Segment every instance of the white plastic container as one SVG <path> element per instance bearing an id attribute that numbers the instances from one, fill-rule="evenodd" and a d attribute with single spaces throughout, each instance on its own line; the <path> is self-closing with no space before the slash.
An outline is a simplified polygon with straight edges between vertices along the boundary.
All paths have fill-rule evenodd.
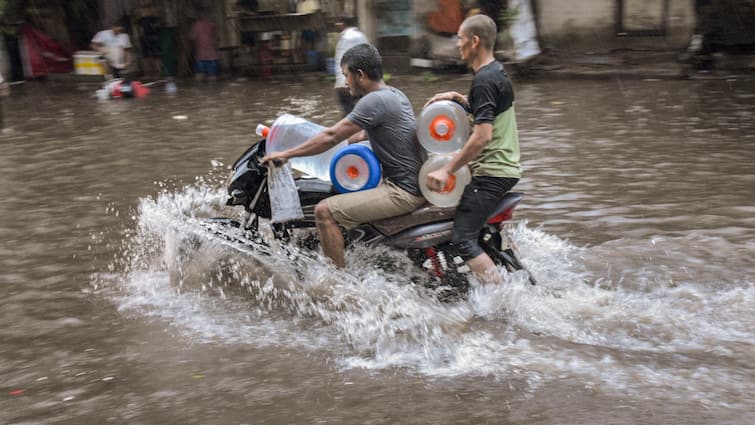
<path id="1" fill-rule="evenodd" d="M 370 189 L 376 187 L 380 182 L 382 175 L 381 167 L 376 156 L 369 146 L 361 144 L 354 144 L 340 150 L 334 156 L 331 162 L 330 169 L 330 175 L 333 186 L 341 193 L 345 193 Z"/>
<path id="2" fill-rule="evenodd" d="M 277 167 L 273 165 L 269 168 L 268 179 L 268 191 L 270 199 L 271 209 L 271 223 L 280 223 L 300 219 L 304 217 L 298 193 L 292 173 L 290 164 L 284 164 L 283 166 Z"/>
<path id="3" fill-rule="evenodd" d="M 444 100 L 432 103 L 422 110 L 417 120 L 417 135 L 421 145 L 430 153 L 443 154 L 454 152 L 462 148 L 469 136 L 470 132 L 469 120 L 466 112 L 462 106 L 455 102 Z"/>
<path id="4" fill-rule="evenodd" d="M 110 99 L 110 95 L 109 91 L 105 88 L 101 88 L 96 91 L 97 99 L 100 101 L 106 101 Z"/>
<path id="5" fill-rule="evenodd" d="M 464 189 L 471 181 L 471 174 L 468 166 L 464 166 L 451 175 L 444 188 L 439 192 L 432 191 L 427 186 L 427 175 L 431 172 L 441 168 L 452 159 L 452 155 L 431 155 L 425 162 L 420 169 L 419 174 L 419 181 L 420 191 L 427 201 L 438 207 L 453 207 L 457 206 L 463 193 Z"/>
<path id="6" fill-rule="evenodd" d="M 267 138 L 266 148 L 268 153 L 281 152 L 298 146 L 326 128 L 303 118 L 288 114 L 284 114 L 276 119 L 266 132 L 266 127 L 261 125 L 257 129 L 257 134 Z M 347 141 L 343 141 L 334 147 L 322 153 L 312 156 L 293 158 L 289 162 L 293 168 L 310 176 L 330 182 L 330 164 L 333 157 L 340 149 L 348 145 Z"/>

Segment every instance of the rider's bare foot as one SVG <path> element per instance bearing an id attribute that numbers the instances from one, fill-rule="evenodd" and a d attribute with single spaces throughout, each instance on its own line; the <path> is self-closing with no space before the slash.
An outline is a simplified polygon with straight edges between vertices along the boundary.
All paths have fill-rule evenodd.
<path id="1" fill-rule="evenodd" d="M 476 273 L 476 276 L 481 283 L 486 284 L 498 285 L 503 284 L 503 279 L 501 275 L 496 267 L 493 267 L 486 270 L 482 273 Z"/>

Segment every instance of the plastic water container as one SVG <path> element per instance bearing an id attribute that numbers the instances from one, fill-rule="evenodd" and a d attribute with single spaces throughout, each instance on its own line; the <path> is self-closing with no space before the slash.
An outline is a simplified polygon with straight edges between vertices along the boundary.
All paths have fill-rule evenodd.
<path id="1" fill-rule="evenodd" d="M 177 90 L 176 82 L 172 81 L 167 81 L 165 85 L 165 92 L 170 95 L 176 94 Z"/>
<path id="2" fill-rule="evenodd" d="M 298 146 L 326 128 L 300 117 L 289 114 L 283 114 L 275 120 L 269 128 L 261 125 L 257 129 L 257 134 L 267 139 L 266 149 L 268 153 L 281 152 Z M 293 158 L 289 162 L 293 168 L 310 176 L 330 182 L 330 164 L 334 156 L 339 150 L 348 145 L 347 141 L 343 141 L 334 147 L 322 153 L 310 156 Z"/>
<path id="3" fill-rule="evenodd" d="M 100 101 L 106 101 L 110 99 L 110 95 L 109 91 L 105 88 L 101 88 L 96 91 L 97 99 Z"/>
<path id="4" fill-rule="evenodd" d="M 427 186 L 427 175 L 431 172 L 441 168 L 452 159 L 452 155 L 431 155 L 425 162 L 420 169 L 419 174 L 419 181 L 420 191 L 427 201 L 438 207 L 455 207 L 459 203 L 465 187 L 471 182 L 471 174 L 468 166 L 464 166 L 451 175 L 444 187 L 440 192 L 431 191 Z"/>
<path id="5" fill-rule="evenodd" d="M 290 164 L 285 164 L 281 167 L 271 166 L 268 175 L 268 191 L 270 199 L 271 211 L 271 223 L 280 223 L 300 219 L 304 217 L 297 188 L 296 187 Z"/>
<path id="6" fill-rule="evenodd" d="M 330 178 L 335 188 L 341 193 L 345 193 L 359 191 L 373 188 L 378 185 L 382 176 L 380 165 L 378 160 L 373 151 L 367 146 L 360 144 L 355 144 L 341 149 L 333 158 L 330 167 Z"/>
<path id="7" fill-rule="evenodd" d="M 444 154 L 454 152 L 462 148 L 471 133 L 467 114 L 463 107 L 456 102 L 444 100 L 432 103 L 423 108 L 417 120 L 417 135 L 421 145 L 430 153 Z"/>

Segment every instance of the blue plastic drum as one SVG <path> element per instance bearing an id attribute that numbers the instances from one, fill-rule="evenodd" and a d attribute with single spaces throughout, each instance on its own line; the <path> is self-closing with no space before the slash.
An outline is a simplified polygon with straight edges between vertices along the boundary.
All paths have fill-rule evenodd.
<path id="1" fill-rule="evenodd" d="M 332 183 L 338 192 L 342 193 L 346 193 L 364 190 L 373 188 L 377 186 L 381 179 L 381 169 L 378 159 L 370 148 L 364 145 L 358 144 L 354 144 L 342 149 L 334 155 L 330 165 L 330 178 Z"/>

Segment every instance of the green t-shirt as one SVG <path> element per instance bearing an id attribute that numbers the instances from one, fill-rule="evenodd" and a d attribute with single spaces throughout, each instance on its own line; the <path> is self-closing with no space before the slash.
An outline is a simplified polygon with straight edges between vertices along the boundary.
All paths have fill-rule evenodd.
<path id="1" fill-rule="evenodd" d="M 520 152 L 517 127 L 515 115 L 513 87 L 501 64 L 497 60 L 479 69 L 473 79 L 468 100 L 475 124 L 489 123 L 493 125 L 493 131 L 492 138 L 478 156 L 470 164 L 474 176 L 504 177 L 521 178 Z"/>

